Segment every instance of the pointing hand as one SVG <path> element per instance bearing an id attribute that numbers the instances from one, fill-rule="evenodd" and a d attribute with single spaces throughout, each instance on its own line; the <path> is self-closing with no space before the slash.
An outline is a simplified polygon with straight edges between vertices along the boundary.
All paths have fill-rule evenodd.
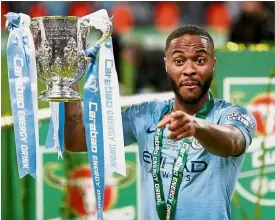
<path id="1" fill-rule="evenodd" d="M 183 139 L 182 138 L 194 136 L 196 131 L 196 125 L 197 125 L 196 121 L 194 117 L 182 111 L 175 111 L 165 117 L 158 123 L 157 128 L 159 128 L 163 127 L 168 124 L 169 125 L 168 129 L 172 132 L 168 135 L 168 138 L 173 140 L 176 141 Z"/>

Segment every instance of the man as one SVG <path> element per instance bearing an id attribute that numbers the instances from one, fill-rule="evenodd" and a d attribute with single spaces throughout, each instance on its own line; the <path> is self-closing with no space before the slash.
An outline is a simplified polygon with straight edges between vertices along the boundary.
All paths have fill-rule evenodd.
<path id="1" fill-rule="evenodd" d="M 244 158 L 245 151 L 250 144 L 255 132 L 256 123 L 254 117 L 243 108 L 220 99 L 214 98 L 209 89 L 211 84 L 216 60 L 214 54 L 214 45 L 212 37 L 204 30 L 196 26 L 190 25 L 178 28 L 167 37 L 164 63 L 176 98 L 162 102 L 157 100 L 134 105 L 127 108 L 122 112 L 125 146 L 138 141 L 141 169 L 141 211 L 141 219 L 148 220 L 162 219 L 191 220 L 222 220 L 231 219 L 230 205 L 233 192 Z M 66 103 L 66 149 L 73 151 L 82 151 L 86 149 L 81 103 Z"/>

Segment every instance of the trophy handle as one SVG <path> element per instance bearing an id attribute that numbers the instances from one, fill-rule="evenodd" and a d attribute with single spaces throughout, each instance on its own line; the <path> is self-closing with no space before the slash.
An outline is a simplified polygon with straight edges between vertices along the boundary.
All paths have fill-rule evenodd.
<path id="1" fill-rule="evenodd" d="M 110 19 L 107 12 L 104 8 L 100 10 L 93 13 L 80 18 L 79 19 L 79 26 L 80 34 L 81 34 L 91 27 L 93 27 L 100 30 L 103 34 L 101 38 L 96 42 L 96 45 L 99 45 L 108 39 L 111 35 L 113 31 L 113 26 L 111 21 L 111 17 Z"/>

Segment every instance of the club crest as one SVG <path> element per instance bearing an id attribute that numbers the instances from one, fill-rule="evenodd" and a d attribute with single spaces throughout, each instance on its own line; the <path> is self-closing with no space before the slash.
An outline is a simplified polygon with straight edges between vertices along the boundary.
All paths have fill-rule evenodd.
<path id="1" fill-rule="evenodd" d="M 201 150 L 203 148 L 197 139 L 193 138 L 191 145 L 192 148 L 196 150 Z"/>

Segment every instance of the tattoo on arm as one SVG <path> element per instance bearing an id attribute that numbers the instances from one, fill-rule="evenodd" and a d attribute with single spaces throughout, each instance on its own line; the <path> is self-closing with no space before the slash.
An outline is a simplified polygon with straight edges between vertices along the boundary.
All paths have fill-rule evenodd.
<path id="1" fill-rule="evenodd" d="M 65 144 L 68 150 L 77 151 L 84 151 L 86 150 L 86 146 L 85 129 L 83 121 L 83 117 L 82 113 L 80 114 L 76 114 L 66 115 L 65 126 Z"/>
<path id="2" fill-rule="evenodd" d="M 73 133 L 74 131 L 75 133 L 75 129 L 78 124 L 80 124 L 84 126 L 83 121 L 83 115 L 75 114 L 71 115 L 68 115 L 66 121 L 66 129 L 67 129 Z"/>

